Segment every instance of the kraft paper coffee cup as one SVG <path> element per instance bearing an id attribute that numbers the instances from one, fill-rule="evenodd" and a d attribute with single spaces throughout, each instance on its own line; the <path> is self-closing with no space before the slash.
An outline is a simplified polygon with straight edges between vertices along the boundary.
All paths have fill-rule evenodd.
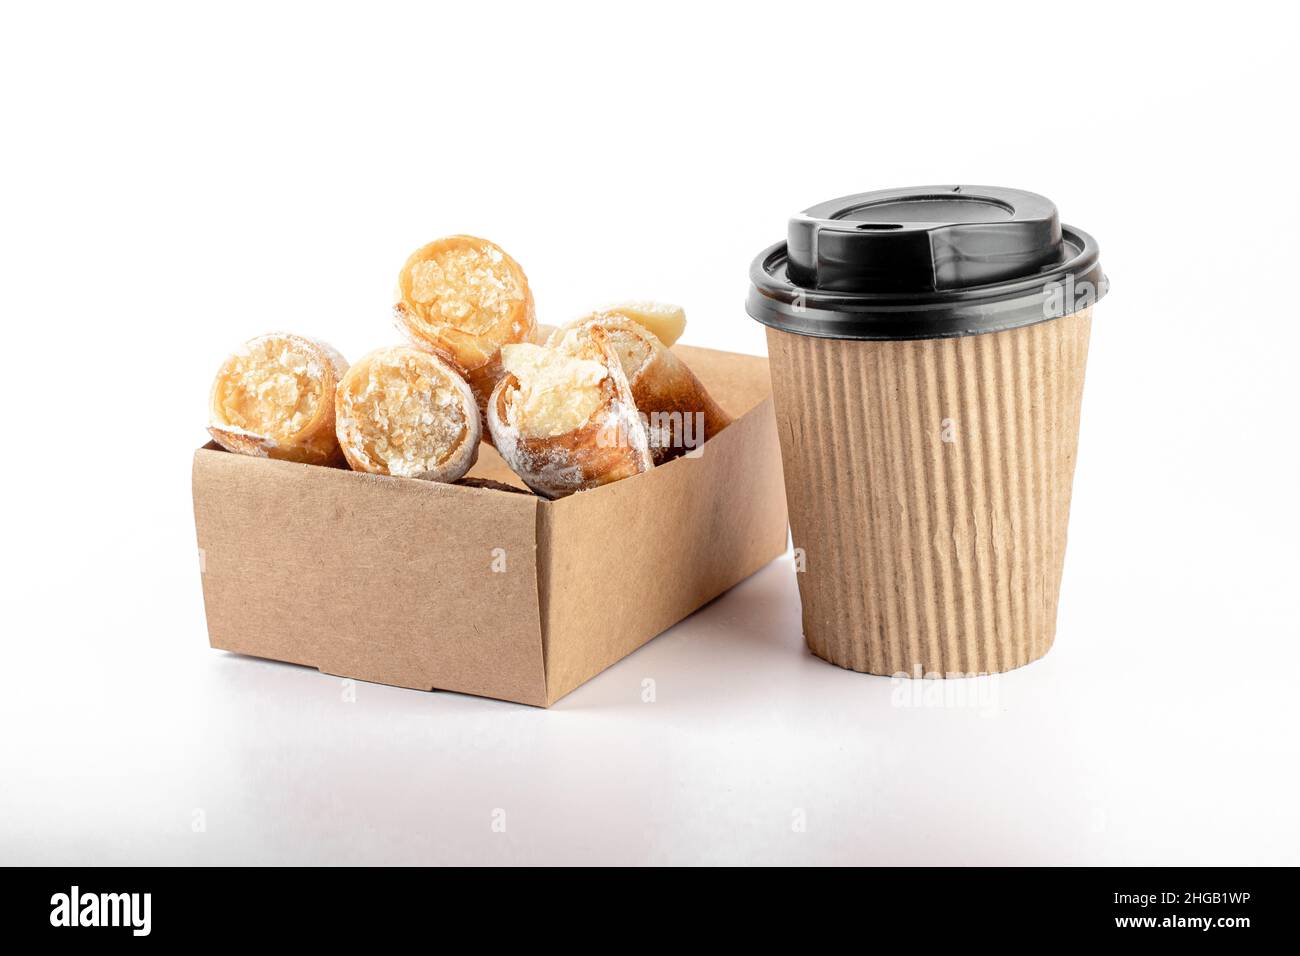
<path id="1" fill-rule="evenodd" d="M 950 186 L 887 190 L 846 197 L 813 207 L 790 220 L 788 240 L 763 251 L 752 264 L 748 314 L 768 327 L 769 356 L 806 642 L 813 653 L 839 666 L 871 674 L 949 677 L 1007 671 L 1045 655 L 1054 640 L 1092 310 L 1108 288 L 1093 238 L 1060 222 L 1054 205 L 1042 196 L 1005 188 Z"/>

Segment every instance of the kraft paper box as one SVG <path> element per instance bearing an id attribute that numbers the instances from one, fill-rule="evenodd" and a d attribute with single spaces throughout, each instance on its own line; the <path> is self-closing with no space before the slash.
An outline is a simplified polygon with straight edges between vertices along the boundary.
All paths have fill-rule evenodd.
<path id="1" fill-rule="evenodd" d="M 447 485 L 231 454 L 211 444 L 196 451 L 193 470 L 194 507 L 210 645 L 223 650 L 315 667 L 328 674 L 424 690 L 449 690 L 546 707 L 783 553 L 787 541 L 786 504 L 766 359 L 680 346 L 675 349 L 736 421 L 696 452 L 641 475 L 553 502 L 531 495 L 488 445 L 469 476 L 485 486 Z"/>

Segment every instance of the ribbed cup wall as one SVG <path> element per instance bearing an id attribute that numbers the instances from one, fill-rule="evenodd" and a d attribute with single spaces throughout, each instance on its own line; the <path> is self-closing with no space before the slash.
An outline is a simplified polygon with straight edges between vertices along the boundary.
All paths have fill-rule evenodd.
<path id="1" fill-rule="evenodd" d="M 1054 639 L 1091 318 L 1089 311 L 1004 332 L 934 340 L 874 342 L 821 339 L 768 329 L 769 352 L 793 540 L 803 557 L 796 560 L 805 638 L 812 653 L 840 666 L 877 675 L 952 676 L 1008 671 L 1043 656 Z"/>

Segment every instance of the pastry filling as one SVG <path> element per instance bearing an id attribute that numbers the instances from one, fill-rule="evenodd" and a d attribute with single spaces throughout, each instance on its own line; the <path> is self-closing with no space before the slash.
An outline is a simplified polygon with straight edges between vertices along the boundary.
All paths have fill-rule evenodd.
<path id="1" fill-rule="evenodd" d="M 231 426 L 253 434 L 283 441 L 302 431 L 315 416 L 320 406 L 324 381 L 324 360 L 316 351 L 288 338 L 268 336 L 255 340 L 228 360 L 219 377 L 214 404 L 214 424 Z"/>
<path id="2" fill-rule="evenodd" d="M 518 380 L 518 388 L 509 397 L 508 422 L 518 428 L 521 436 L 533 438 L 550 437 L 574 431 L 586 425 L 605 401 L 605 392 L 601 387 L 609 373 L 601 362 L 568 355 L 556 350 L 531 344 L 503 345 L 501 352 L 504 369 Z"/>
<path id="3" fill-rule="evenodd" d="M 624 373 L 630 382 L 634 380 L 640 370 L 651 357 L 652 347 L 643 337 L 615 324 L 603 324 L 602 328 L 606 334 L 606 338 L 618 356 Z M 585 323 L 575 328 L 566 330 L 556 343 L 557 347 L 572 354 L 583 354 L 590 346 L 589 326 Z M 622 316 L 611 317 L 616 322 L 623 320 Z"/>
<path id="4" fill-rule="evenodd" d="M 470 334 L 482 334 L 501 324 L 526 297 L 524 288 L 499 249 L 456 246 L 440 250 L 411 268 L 409 279 L 409 296 L 421 318 L 434 325 L 448 325 Z"/>
<path id="5" fill-rule="evenodd" d="M 438 368 L 417 356 L 405 355 L 369 363 L 357 386 L 340 395 L 340 419 L 350 433 L 351 445 L 394 476 L 417 477 L 443 464 L 463 444 L 468 428 L 463 391 L 454 386 Z"/>
<path id="6" fill-rule="evenodd" d="M 639 301 L 623 303 L 608 307 L 603 312 L 618 314 L 632 320 L 652 333 L 666 346 L 671 346 L 679 339 L 685 327 L 686 321 L 684 310 L 680 306 L 649 301 Z"/>

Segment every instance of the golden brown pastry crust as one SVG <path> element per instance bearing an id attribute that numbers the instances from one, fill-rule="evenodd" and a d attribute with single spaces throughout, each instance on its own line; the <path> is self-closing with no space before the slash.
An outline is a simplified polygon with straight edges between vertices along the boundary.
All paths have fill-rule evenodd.
<path id="1" fill-rule="evenodd" d="M 290 333 L 269 333 L 251 339 L 224 361 L 215 378 L 210 393 L 208 431 L 216 442 L 229 451 L 246 455 L 320 465 L 341 466 L 345 461 L 336 439 L 333 396 L 338 383 L 349 368 L 347 361 L 335 348 L 321 341 Z M 242 425 L 231 421 L 231 404 L 251 382 L 239 383 L 244 374 L 252 375 L 265 386 L 271 374 L 297 378 L 301 387 L 316 392 L 314 412 L 299 425 L 285 434 L 283 422 L 264 421 L 260 427 L 247 421 Z M 290 368 L 275 360 L 258 362 L 252 357 L 261 352 L 279 353 L 281 359 L 290 355 L 305 358 L 301 365 Z M 251 360 L 257 371 L 248 367 Z"/>
<path id="2" fill-rule="evenodd" d="M 485 415 L 488 400 L 503 374 L 499 353 L 502 345 L 535 340 L 536 324 L 534 300 L 524 272 L 517 262 L 491 241 L 467 235 L 455 235 L 436 240 L 411 253 L 399 274 L 393 315 L 400 331 L 416 347 L 434 352 L 458 368 L 473 390 L 481 415 Z M 455 270 L 422 272 L 446 257 L 477 257 L 479 267 L 491 273 L 482 280 L 467 285 L 464 274 Z M 481 430 L 486 441 L 492 442 L 484 417 Z M 447 297 L 429 296 L 441 286 L 446 289 Z"/>
<path id="3" fill-rule="evenodd" d="M 477 460 L 482 428 L 477 402 L 459 371 L 433 353 L 397 345 L 372 351 L 350 368 L 336 389 L 337 438 L 349 465 L 356 471 L 452 483 L 465 475 Z"/>
<path id="4" fill-rule="evenodd" d="M 600 312 L 569 323 L 552 333 L 547 345 L 569 351 L 583 348 L 592 338 L 593 330 L 601 329 L 618 350 L 636 407 L 646 419 L 655 464 L 662 464 L 707 441 L 731 423 L 731 418 L 712 397 L 687 365 L 652 333 L 628 317 L 616 312 Z M 703 434 L 699 433 L 700 418 L 702 414 Z"/>
<path id="5" fill-rule="evenodd" d="M 501 345 L 529 341 L 536 325 L 534 301 L 525 274 L 516 261 L 490 241 L 464 234 L 438 239 L 413 252 L 399 272 L 395 318 L 400 329 L 413 345 L 439 354 L 485 391 L 479 400 L 482 405 L 499 379 L 499 353 Z M 489 366 L 496 362 L 496 375 Z"/>
<path id="6" fill-rule="evenodd" d="M 616 354 L 598 332 L 579 356 L 602 362 L 607 374 L 601 382 L 602 402 L 582 426 L 559 435 L 528 436 L 525 422 L 518 421 L 520 403 L 515 401 L 521 383 L 508 371 L 494 390 L 488 405 L 488 424 L 501 457 L 535 493 L 553 500 L 646 472 L 653 467 L 647 435 Z"/>
<path id="7" fill-rule="evenodd" d="M 505 374 L 499 352 L 490 362 L 464 375 L 474 397 L 480 414 L 482 426 L 481 431 L 484 440 L 493 445 L 493 440 L 487 425 L 486 413 L 489 400 L 496 386 Z"/>

